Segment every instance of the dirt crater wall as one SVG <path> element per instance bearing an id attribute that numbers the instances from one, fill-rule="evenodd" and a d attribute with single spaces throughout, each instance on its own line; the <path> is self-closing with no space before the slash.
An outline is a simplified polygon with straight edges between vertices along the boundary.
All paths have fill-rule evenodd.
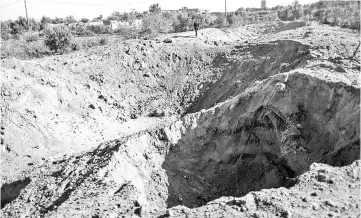
<path id="1" fill-rule="evenodd" d="M 222 102 L 243 92 L 248 87 L 273 75 L 289 71 L 305 65 L 307 60 L 313 59 L 310 55 L 310 46 L 301 42 L 290 40 L 279 40 L 277 41 L 259 44 L 251 44 L 253 43 L 239 45 L 229 52 L 220 54 L 214 59 L 214 65 L 213 66 L 215 70 L 220 69 L 222 77 L 215 83 L 210 85 L 205 93 L 198 100 L 190 110 L 192 112 L 196 112 L 202 109 L 207 109 L 218 103 Z"/>
<path id="2" fill-rule="evenodd" d="M 277 75 L 255 86 L 239 96 L 216 107 L 199 113 L 188 115 L 183 119 L 189 123 L 176 145 L 171 147 L 163 166 L 173 173 L 168 173 L 170 196 L 168 202 L 171 206 L 182 204 L 188 207 L 196 207 L 221 196 L 241 196 L 251 191 L 269 188 L 291 185 L 292 181 L 288 179 L 304 173 L 313 162 L 321 162 L 338 165 L 347 165 L 359 158 L 360 145 L 359 130 L 359 89 L 340 82 L 326 82 L 314 72 L 300 70 Z M 254 119 L 260 108 L 265 112 Z"/>
<path id="3" fill-rule="evenodd" d="M 203 85 L 218 78 L 211 69 L 212 60 L 218 49 L 198 45 L 184 46 L 151 41 L 136 40 L 138 41 L 119 42 L 91 49 L 85 52 L 78 52 L 28 61 L 13 59 L 3 59 L 1 71 L 4 81 L 1 85 L 1 96 L 4 101 L 2 125 L 4 133 L 2 164 L 11 167 L 5 167 L 3 177 L 11 177 L 14 171 L 6 169 L 23 168 L 37 160 L 48 156 L 71 151 L 76 152 L 96 147 L 101 142 L 113 139 L 145 129 L 156 123 L 158 117 L 180 116 L 201 92 Z M 19 173 L 19 169 L 14 172 Z"/>

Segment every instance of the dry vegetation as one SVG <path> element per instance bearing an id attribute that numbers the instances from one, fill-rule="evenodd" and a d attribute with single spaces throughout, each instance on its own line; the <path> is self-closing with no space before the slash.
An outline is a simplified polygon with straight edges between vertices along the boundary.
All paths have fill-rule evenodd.
<path id="1" fill-rule="evenodd" d="M 60 18 L 52 19 L 44 16 L 40 22 L 33 19 L 29 19 L 30 31 L 26 31 L 26 22 L 25 18 L 21 17 L 14 21 L 9 21 L 1 22 L 1 36 L 3 43 L 1 48 L 2 58 L 11 57 L 16 57 L 22 59 L 38 58 L 50 54 L 50 51 L 60 51 L 64 52 L 78 50 L 98 45 L 104 45 L 107 41 L 105 36 L 100 40 L 96 39 L 86 40 L 77 40 L 82 42 L 71 41 L 72 35 L 77 36 L 91 36 L 95 34 L 115 34 L 120 36 L 125 39 L 141 38 L 148 39 L 152 39 L 161 33 L 178 32 L 188 31 L 193 29 L 193 20 L 197 19 L 201 21 L 202 28 L 211 27 L 219 28 L 224 26 L 224 15 L 220 13 L 199 14 L 182 12 L 180 13 L 162 13 L 158 4 L 150 6 L 149 13 L 145 14 L 141 14 L 137 12 L 131 13 L 123 13 L 115 12 L 106 19 L 113 20 L 131 22 L 136 19 L 142 20 L 142 25 L 140 28 L 128 27 L 120 27 L 114 31 L 109 26 L 97 25 L 85 25 L 90 21 L 86 18 L 80 20 L 77 25 L 72 25 L 76 20 L 71 16 L 64 19 Z M 305 20 L 317 21 L 321 23 L 360 30 L 360 23 L 359 19 L 360 13 L 359 1 L 321 1 L 307 5 L 301 5 L 295 0 L 292 5 L 286 6 L 277 6 L 270 9 L 270 13 L 266 14 L 263 21 L 259 21 L 258 12 L 261 9 L 253 8 L 241 8 L 227 16 L 227 25 L 234 27 L 267 21 L 284 20 L 282 21 Z M 58 48 L 53 47 L 58 43 L 43 43 L 40 38 L 49 37 L 52 28 L 49 24 L 53 25 L 62 24 L 68 26 L 63 28 L 63 32 L 70 32 L 68 45 L 61 49 L 62 45 Z M 104 18 L 101 16 L 93 19 L 93 21 L 100 21 Z"/>

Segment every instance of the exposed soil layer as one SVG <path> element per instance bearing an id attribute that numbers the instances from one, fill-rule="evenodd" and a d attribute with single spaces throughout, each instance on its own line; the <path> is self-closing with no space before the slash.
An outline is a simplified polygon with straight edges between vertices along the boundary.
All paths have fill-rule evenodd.
<path id="1" fill-rule="evenodd" d="M 265 217 L 337 217 L 358 217 L 360 213 L 359 211 L 360 203 L 360 161 L 356 161 L 351 165 L 340 168 L 336 168 L 323 164 L 313 164 L 308 172 L 302 175 L 299 179 L 298 184 L 289 189 L 284 188 L 272 189 L 267 189 L 257 192 L 252 192 L 241 198 L 227 197 L 223 197 L 208 203 L 204 206 L 198 208 L 192 209 L 182 206 L 178 206 L 169 210 L 166 214 L 171 214 L 171 217 L 183 218 L 188 217 L 205 217 L 209 216 L 214 217 Z"/>
<path id="2" fill-rule="evenodd" d="M 25 178 L 25 179 L 14 182 L 9 184 L 2 184 L 1 189 L 1 208 L 5 207 L 4 206 L 12 201 L 18 197 L 22 189 L 24 189 L 30 182 L 31 181 L 30 178 Z"/>
<path id="3" fill-rule="evenodd" d="M 196 39 L 171 36 L 174 42 L 165 44 L 160 41 L 130 41 L 93 49 L 85 53 L 77 53 L 31 61 L 3 60 L 5 82 L 2 88 L 5 109 L 2 127 L 4 131 L 2 161 L 8 168 L 2 171 L 2 217 L 119 217 L 123 216 L 228 217 L 293 217 L 328 216 L 328 210 L 334 215 L 356 216 L 359 203 L 355 191 L 359 189 L 360 129 L 360 86 L 358 80 L 360 63 L 350 56 L 357 45 L 357 35 L 349 31 L 327 27 L 320 30 L 314 27 L 306 27 L 266 35 L 261 35 L 244 27 L 244 35 L 240 29 L 234 35 L 228 29 L 220 43 L 210 44 L 210 40 L 216 40 L 220 30 L 203 30 L 206 34 Z M 325 32 L 333 42 L 318 42 Z M 315 161 L 329 165 L 313 164 Z"/>
<path id="4" fill-rule="evenodd" d="M 186 132 L 174 147 L 172 146 L 164 164 L 165 169 L 172 172 L 168 178 L 173 195 L 168 200 L 170 205 L 184 204 L 189 207 L 194 207 L 213 199 L 223 196 L 242 196 L 250 191 L 283 186 L 290 183 L 286 178 L 292 178 L 306 171 L 311 163 L 321 161 L 329 164 L 346 165 L 351 163 L 359 158 L 359 121 L 359 89 L 341 83 L 325 82 L 318 72 L 298 70 L 292 72 L 273 76 L 237 97 L 207 111 L 187 116 L 191 123 Z M 331 152 L 336 152 L 328 157 L 322 157 Z"/>

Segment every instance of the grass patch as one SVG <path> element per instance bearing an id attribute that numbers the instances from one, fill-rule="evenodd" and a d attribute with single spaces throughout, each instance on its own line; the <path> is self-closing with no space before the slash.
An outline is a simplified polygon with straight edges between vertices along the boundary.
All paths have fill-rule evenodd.
<path id="1" fill-rule="evenodd" d="M 50 56 L 55 54 L 49 50 L 45 45 L 43 40 L 39 39 L 35 39 L 35 37 L 31 36 L 29 37 L 23 37 L 20 39 L 16 39 L 2 40 L 1 45 L 1 59 L 8 58 L 15 58 L 29 60 L 27 59 L 40 58 L 46 56 Z M 109 44 L 109 37 L 105 36 L 100 37 L 96 36 L 92 37 L 83 37 L 75 38 L 72 42 L 69 48 L 65 51 L 65 53 L 77 51 L 82 50 L 86 50 L 96 46 L 103 46 Z"/>
<path id="2" fill-rule="evenodd" d="M 2 41 L 1 50 L 1 58 L 7 58 L 14 57 L 20 59 L 26 59 L 39 58 L 50 55 L 51 53 L 49 49 L 44 45 L 43 41 L 40 40 L 34 41 L 24 39 L 18 40 L 11 39 L 6 41 Z"/>

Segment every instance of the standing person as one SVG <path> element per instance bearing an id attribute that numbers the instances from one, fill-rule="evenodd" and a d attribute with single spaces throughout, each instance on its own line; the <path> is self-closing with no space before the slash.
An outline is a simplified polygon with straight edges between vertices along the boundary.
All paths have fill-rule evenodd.
<path id="1" fill-rule="evenodd" d="M 194 28 L 196 37 L 199 35 L 197 34 L 199 29 L 199 22 L 200 21 L 196 20 L 194 22 Z"/>

